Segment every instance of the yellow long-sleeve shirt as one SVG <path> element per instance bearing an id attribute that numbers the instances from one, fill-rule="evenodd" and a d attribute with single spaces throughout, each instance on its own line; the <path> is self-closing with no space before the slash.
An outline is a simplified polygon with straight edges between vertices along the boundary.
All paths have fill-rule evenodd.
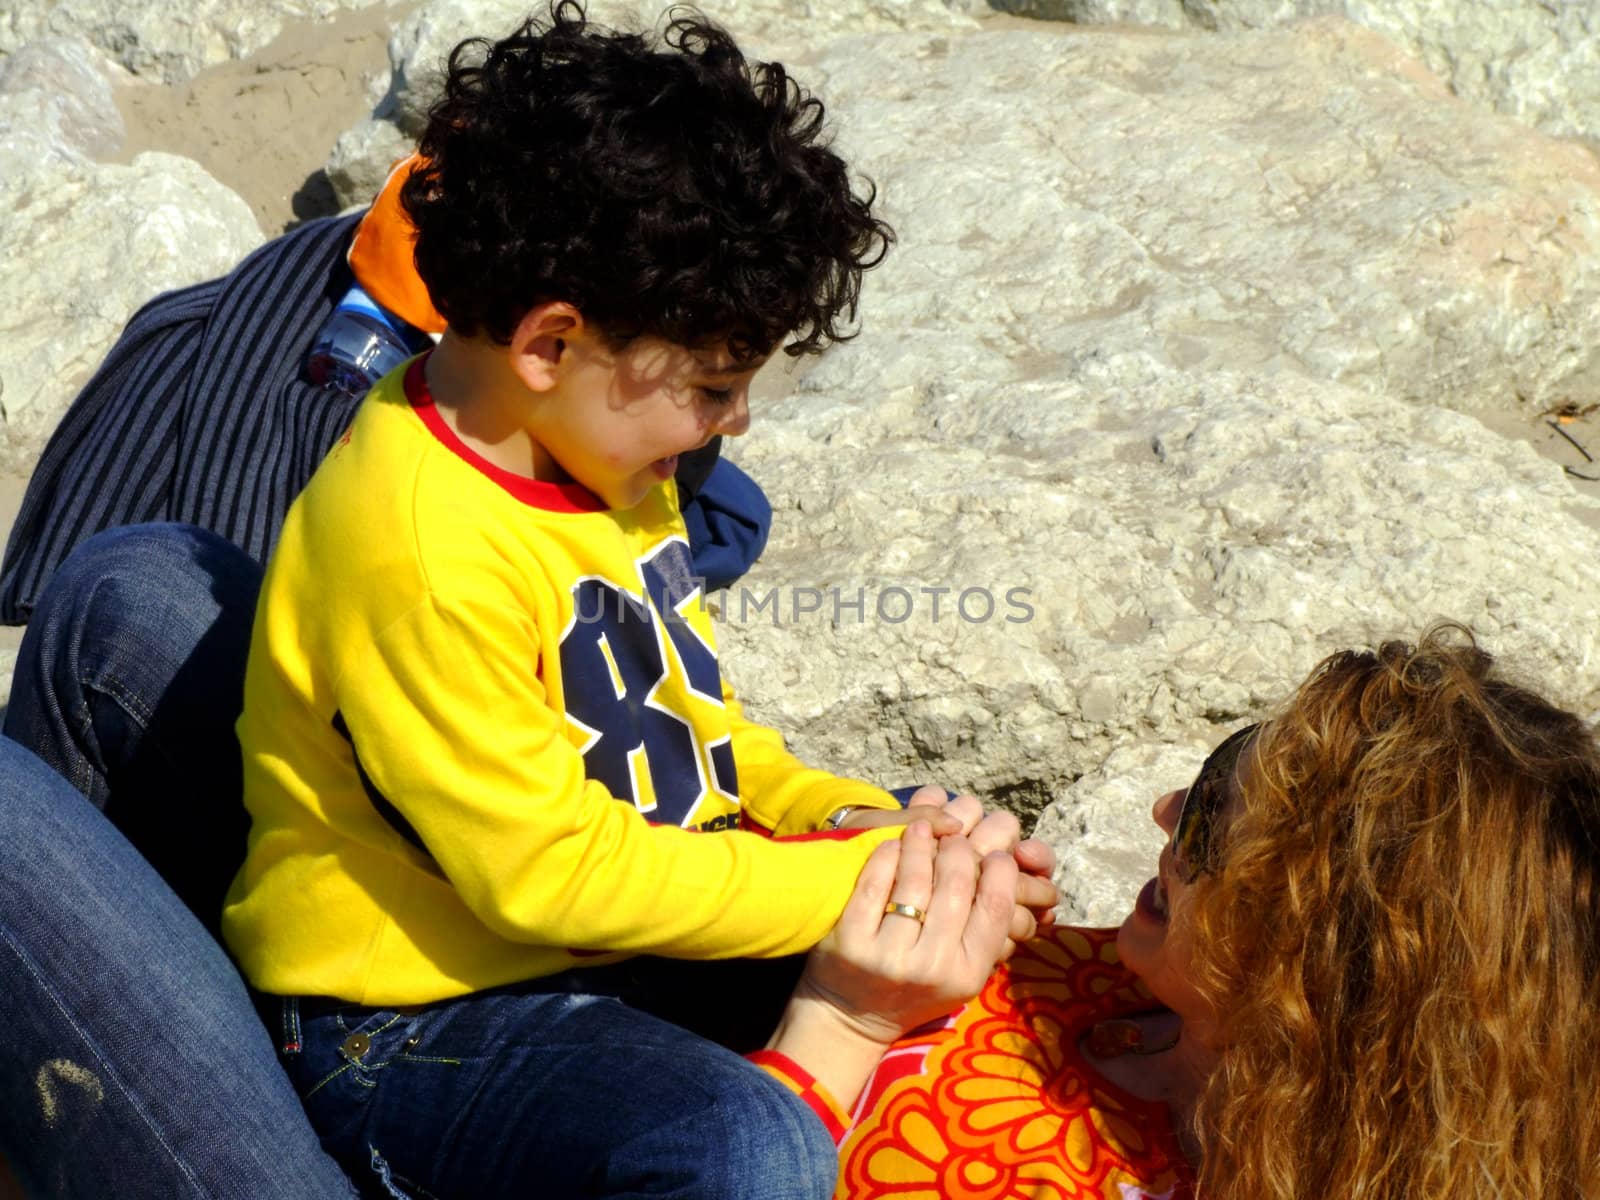
<path id="1" fill-rule="evenodd" d="M 240 731 L 251 831 L 247 858 L 224 906 L 223 933 L 252 983 L 270 993 L 332 995 L 371 1005 L 427 1002 L 642 951 L 695 959 L 803 952 L 836 921 L 866 855 L 894 831 L 782 841 L 748 829 L 752 822 L 777 835 L 806 834 L 842 804 L 894 807 L 886 792 L 801 766 L 774 731 L 749 723 L 720 679 L 710 619 L 700 604 L 673 484 L 662 484 L 631 511 L 606 511 L 581 487 L 532 482 L 495 468 L 459 441 L 432 406 L 419 361 L 381 381 L 289 514 L 266 574 L 253 633 Z"/>

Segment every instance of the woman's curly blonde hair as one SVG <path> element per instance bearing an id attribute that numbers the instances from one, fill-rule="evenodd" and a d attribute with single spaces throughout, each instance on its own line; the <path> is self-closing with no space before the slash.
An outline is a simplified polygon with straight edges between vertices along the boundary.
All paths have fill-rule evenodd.
<path id="1" fill-rule="evenodd" d="M 1221 1060 L 1197 1106 L 1201 1200 L 1336 1200 L 1600 1197 L 1600 749 L 1588 724 L 1502 677 L 1464 628 L 1443 625 L 1414 647 L 1396 642 L 1327 658 L 1240 760 L 1242 805 L 1226 834 L 1219 872 L 1197 884 L 1192 910 L 1196 984 L 1220 1014 Z"/>

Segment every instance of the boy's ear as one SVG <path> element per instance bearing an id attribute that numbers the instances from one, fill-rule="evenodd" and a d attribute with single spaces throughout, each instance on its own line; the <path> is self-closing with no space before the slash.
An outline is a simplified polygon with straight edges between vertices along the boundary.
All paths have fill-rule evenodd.
<path id="1" fill-rule="evenodd" d="M 584 332 L 584 323 L 580 312 L 568 302 L 553 301 L 537 305 L 524 314 L 512 333 L 509 351 L 513 370 L 530 390 L 537 392 L 547 391 L 554 387 L 569 357 L 569 342 Z"/>

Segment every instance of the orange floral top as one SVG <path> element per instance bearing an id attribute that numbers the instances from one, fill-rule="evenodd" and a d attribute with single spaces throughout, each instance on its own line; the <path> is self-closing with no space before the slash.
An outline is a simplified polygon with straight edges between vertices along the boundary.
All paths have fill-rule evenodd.
<path id="1" fill-rule="evenodd" d="M 849 1118 L 840 1148 L 839 1200 L 1190 1200 L 1193 1177 L 1177 1146 L 1165 1105 L 1134 1097 L 1092 1071 L 1079 1049 L 1079 1040 L 1095 1022 L 1151 1009 L 1152 997 L 1116 957 L 1115 931 L 1060 928 L 1024 946 L 993 975 L 981 994 L 953 1016 L 904 1037 L 885 1055 Z M 820 1088 L 798 1071 L 793 1087 L 818 1106 Z M 763 1064 L 781 1078 L 786 1073 L 770 1060 Z"/>

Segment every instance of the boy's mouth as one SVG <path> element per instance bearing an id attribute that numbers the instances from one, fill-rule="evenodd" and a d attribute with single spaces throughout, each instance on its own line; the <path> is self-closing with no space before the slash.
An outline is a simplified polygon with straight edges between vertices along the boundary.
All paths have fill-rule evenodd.
<path id="1" fill-rule="evenodd" d="M 679 462 L 679 456 L 675 454 L 657 460 L 651 464 L 651 469 L 660 479 L 664 481 L 674 476 Z"/>

